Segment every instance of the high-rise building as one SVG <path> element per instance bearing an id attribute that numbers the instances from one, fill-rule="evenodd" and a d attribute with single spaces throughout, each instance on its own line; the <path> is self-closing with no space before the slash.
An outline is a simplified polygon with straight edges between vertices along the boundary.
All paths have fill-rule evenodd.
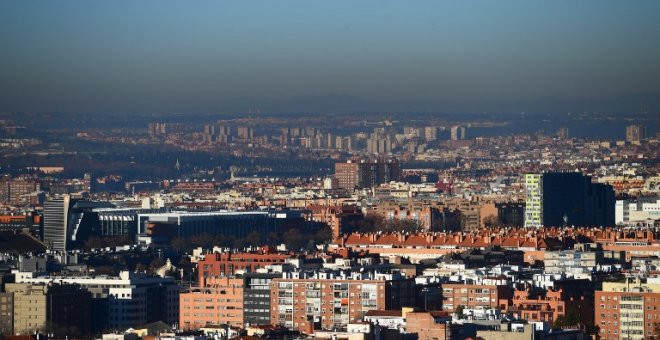
<path id="1" fill-rule="evenodd" d="M 646 138 L 646 126 L 640 125 L 630 125 L 626 127 L 626 141 L 631 142 L 635 141 L 639 141 Z"/>
<path id="2" fill-rule="evenodd" d="M 567 139 L 569 136 L 569 132 L 567 127 L 561 127 L 557 130 L 556 134 L 558 138 L 563 139 Z"/>
<path id="3" fill-rule="evenodd" d="M 532 174 L 526 174 L 525 178 L 526 192 L 525 227 L 556 226 L 568 225 L 583 226 L 610 226 L 614 225 L 615 196 L 612 187 L 606 184 L 592 183 L 591 177 L 572 172 L 553 172 L 555 173 Z"/>
<path id="4" fill-rule="evenodd" d="M 427 141 L 432 141 L 437 140 L 437 127 L 425 127 L 424 130 L 424 137 L 426 140 Z"/>
<path id="5" fill-rule="evenodd" d="M 352 190 L 357 187 L 358 169 L 358 164 L 352 161 L 348 161 L 344 163 L 335 163 L 335 178 L 337 179 L 338 187 L 344 189 L 348 190 Z"/>
<path id="6" fill-rule="evenodd" d="M 466 132 L 466 128 L 462 126 L 452 126 L 450 131 L 451 135 L 451 140 L 464 140 L 465 138 Z"/>
<path id="7" fill-rule="evenodd" d="M 356 188 L 366 188 L 393 181 L 400 181 L 401 177 L 401 171 L 400 166 L 397 160 L 393 158 L 386 159 L 381 158 L 374 160 L 363 159 L 356 161 L 350 160 L 344 163 L 335 163 L 335 177 L 338 182 L 338 187 L 349 190 Z"/>
<path id="8" fill-rule="evenodd" d="M 543 190 L 542 180 L 544 176 L 541 174 L 525 174 L 525 183 L 526 197 L 524 227 L 539 227 L 543 225 L 543 212 L 542 208 Z"/>
<path id="9" fill-rule="evenodd" d="M 239 126 L 237 129 L 237 135 L 239 139 L 246 141 L 248 141 L 254 138 L 254 129 L 251 127 Z"/>
<path id="10" fill-rule="evenodd" d="M 60 251 L 67 251 L 67 232 L 69 213 L 70 203 L 71 203 L 69 194 L 62 197 L 46 201 L 44 204 L 44 210 L 43 217 L 44 221 L 43 234 L 43 240 L 50 249 Z"/>

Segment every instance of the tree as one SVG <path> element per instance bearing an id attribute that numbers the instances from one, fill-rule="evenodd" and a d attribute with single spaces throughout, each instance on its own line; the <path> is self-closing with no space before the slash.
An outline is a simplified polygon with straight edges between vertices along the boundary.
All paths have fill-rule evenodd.
<path id="1" fill-rule="evenodd" d="M 382 225 L 381 230 L 389 232 L 417 232 L 423 229 L 422 223 L 417 220 L 399 219 L 390 219 Z"/>
<path id="2" fill-rule="evenodd" d="M 317 244 L 324 244 L 328 243 L 332 241 L 332 235 L 333 237 L 332 229 L 328 226 L 326 225 L 318 230 L 315 234 L 314 237 L 314 242 Z"/>
<path id="3" fill-rule="evenodd" d="M 155 275 L 157 270 L 164 265 L 164 262 L 160 259 L 156 257 L 152 260 L 147 269 L 147 272 L 151 275 Z"/>
<path id="4" fill-rule="evenodd" d="M 455 310 L 455 314 L 457 314 L 459 318 L 463 318 L 464 314 L 464 306 L 462 305 L 458 305 Z"/>
<path id="5" fill-rule="evenodd" d="M 138 262 L 135 267 L 134 271 L 139 272 L 143 272 L 145 271 L 145 267 L 143 263 Z"/>
<path id="6" fill-rule="evenodd" d="M 170 244 L 173 250 L 174 249 L 177 253 L 181 252 L 184 252 L 190 249 L 190 244 L 185 238 L 177 237 L 176 237 L 171 240 Z"/>
<path id="7" fill-rule="evenodd" d="M 259 232 L 254 231 L 250 233 L 245 237 L 245 244 L 248 246 L 258 246 L 262 245 L 262 236 Z"/>
<path id="8" fill-rule="evenodd" d="M 501 226 L 501 224 L 499 218 L 495 215 L 492 214 L 485 217 L 484 216 L 483 223 L 486 228 L 496 228 Z"/>
<path id="9" fill-rule="evenodd" d="M 349 227 L 356 232 L 365 233 L 369 233 L 378 231 L 380 226 L 384 225 L 384 219 L 381 215 L 377 214 L 370 214 L 361 219 L 349 222 Z"/>
<path id="10" fill-rule="evenodd" d="M 559 315 L 555 320 L 553 326 L 553 328 L 562 328 L 566 326 L 567 326 L 566 321 L 566 317 L 563 315 Z"/>
<path id="11" fill-rule="evenodd" d="M 306 246 L 306 241 L 301 234 L 298 229 L 292 228 L 285 231 L 282 238 L 283 243 L 285 243 L 289 249 L 295 250 L 299 250 Z"/>

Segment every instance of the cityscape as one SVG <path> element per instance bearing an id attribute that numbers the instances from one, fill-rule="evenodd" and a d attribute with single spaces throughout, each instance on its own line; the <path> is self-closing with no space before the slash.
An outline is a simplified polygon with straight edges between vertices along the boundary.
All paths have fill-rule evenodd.
<path id="1" fill-rule="evenodd" d="M 0 273 L 0 340 L 96 339 L 111 340 L 303 339 L 387 340 L 438 339 L 660 340 L 660 62 L 659 37 L 658 2 L 521 3 L 516 1 L 464 4 L 372 1 L 313 4 L 287 0 L 279 4 L 226 1 L 175 2 L 32 2 L 0 4 L 0 80 Z"/>

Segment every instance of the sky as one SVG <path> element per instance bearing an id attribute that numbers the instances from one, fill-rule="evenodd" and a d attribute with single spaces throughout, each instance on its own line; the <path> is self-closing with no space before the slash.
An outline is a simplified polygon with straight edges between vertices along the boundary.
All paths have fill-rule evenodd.
<path id="1" fill-rule="evenodd" d="M 660 91 L 660 0 L 541 1 L 529 0 L 513 1 L 379 1 L 207 0 L 187 1 L 150 0 L 132 1 L 118 0 L 42 1 L 0 1 L 0 111 L 53 111 L 87 113 L 219 112 L 262 107 L 262 111 L 311 110 L 325 111 L 359 109 L 370 110 L 488 110 L 489 103 L 496 107 L 503 103 L 526 103 L 529 107 L 552 100 L 599 99 Z"/>

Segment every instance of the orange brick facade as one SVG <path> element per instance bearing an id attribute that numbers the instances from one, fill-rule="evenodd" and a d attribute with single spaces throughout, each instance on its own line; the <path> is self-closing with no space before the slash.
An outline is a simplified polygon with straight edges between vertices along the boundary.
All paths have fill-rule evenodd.
<path id="1" fill-rule="evenodd" d="M 610 292 L 596 291 L 595 296 L 595 323 L 600 329 L 600 339 L 605 340 L 616 340 L 630 337 L 630 339 L 648 339 L 655 335 L 656 336 L 655 328 L 660 322 L 660 293 L 644 292 Z"/>
<path id="2" fill-rule="evenodd" d="M 505 310 L 512 296 L 511 289 L 506 285 L 481 285 L 459 284 L 442 284 L 443 296 L 443 310 L 454 312 L 458 306 L 462 306 L 466 308 L 484 307 L 489 308 L 495 308 Z"/>
<path id="3" fill-rule="evenodd" d="M 307 333 L 314 329 L 340 329 L 345 327 L 348 323 L 361 321 L 366 313 L 371 310 L 396 309 L 414 304 L 414 282 L 410 280 L 397 280 L 393 281 L 377 280 L 304 279 L 295 279 L 277 278 L 271 284 L 271 319 L 272 323 Z"/>
<path id="4" fill-rule="evenodd" d="M 269 253 L 266 251 L 261 253 L 217 253 L 205 255 L 204 259 L 198 262 L 198 282 L 201 287 L 208 286 L 207 282 L 213 278 L 218 277 L 224 277 L 233 275 L 240 271 L 249 272 L 255 272 L 258 268 L 262 268 L 268 265 L 283 263 L 292 256 L 288 254 Z"/>
<path id="5" fill-rule="evenodd" d="M 243 327 L 243 279 L 231 278 L 215 279 L 215 286 L 211 287 L 193 288 L 189 293 L 181 293 L 179 299 L 180 327 L 187 330 L 198 329 L 207 325 L 215 325 L 228 324 L 232 326 Z"/>

